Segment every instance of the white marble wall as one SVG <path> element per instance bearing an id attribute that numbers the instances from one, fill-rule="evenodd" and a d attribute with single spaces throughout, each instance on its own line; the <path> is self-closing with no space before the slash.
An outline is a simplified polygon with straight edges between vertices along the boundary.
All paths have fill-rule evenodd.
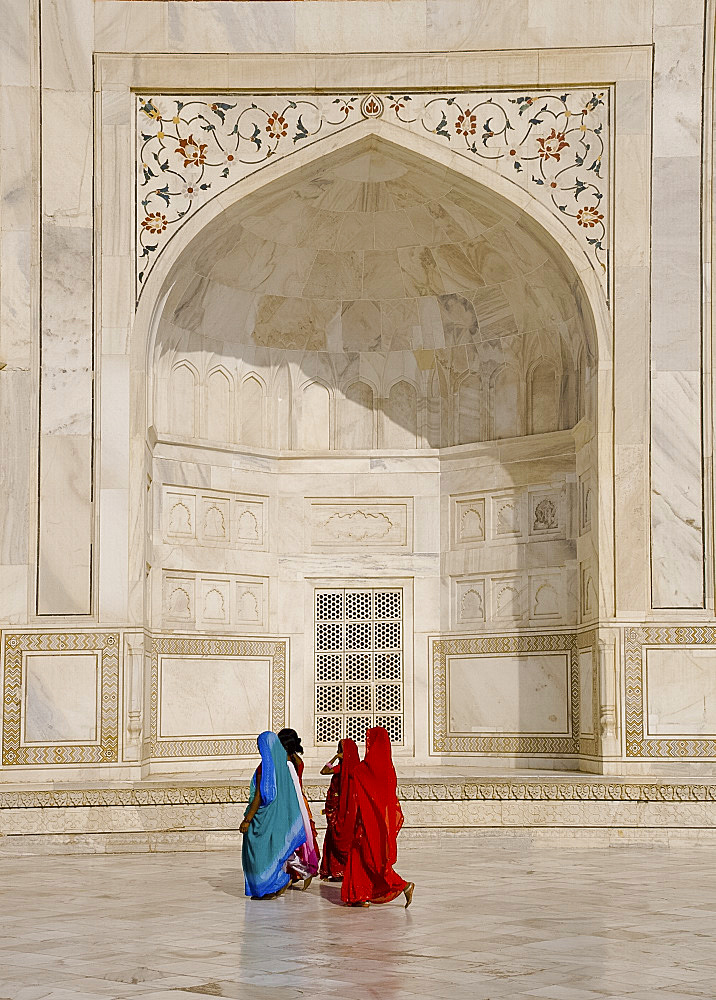
<path id="1" fill-rule="evenodd" d="M 709 476 L 702 488 L 702 350 L 710 356 L 709 330 L 701 321 L 700 220 L 711 204 L 711 178 L 702 178 L 702 93 L 704 5 L 663 0 L 512 1 L 507 19 L 502 2 L 424 1 L 252 4 L 42 0 L 39 6 L 12 2 L 0 44 L 0 196 L 0 422 L 0 626 L 125 625 L 217 633 L 290 634 L 293 664 L 308 663 L 306 578 L 369 579 L 379 573 L 412 581 L 417 628 L 413 671 L 416 705 L 427 703 L 427 632 L 490 630 L 500 591 L 515 593 L 503 622 L 512 629 L 613 626 L 601 647 L 595 683 L 617 766 L 628 759 L 620 721 L 626 701 L 620 624 L 674 617 L 684 625 L 711 620 L 713 568 L 704 565 L 704 502 L 712 503 Z M 573 450 L 506 461 L 502 455 L 435 471 L 435 457 L 347 459 L 336 444 L 412 447 L 411 402 L 389 394 L 406 369 L 387 378 L 370 419 L 347 390 L 329 398 L 329 428 L 314 407 L 310 447 L 330 445 L 342 465 L 315 489 L 323 469 L 308 459 L 280 472 L 256 451 L 279 426 L 276 448 L 296 448 L 303 432 L 286 421 L 294 373 L 276 365 L 276 394 L 258 382 L 247 386 L 216 357 L 196 374 L 200 402 L 179 409 L 203 441 L 245 442 L 244 454 L 198 451 L 147 435 L 147 360 L 133 325 L 131 138 L 131 86 L 205 89 L 287 87 L 377 86 L 442 86 L 454 80 L 527 87 L 585 79 L 615 79 L 613 261 L 608 315 L 600 317 L 598 358 L 565 362 L 590 370 L 593 396 L 574 413 L 584 419 Z M 529 364 L 516 384 L 501 376 L 500 410 L 485 405 L 490 386 L 463 383 L 467 362 L 450 390 L 423 391 L 417 409 L 416 445 L 449 444 L 547 426 L 549 406 L 530 407 Z M 651 680 L 645 716 L 658 734 L 704 734 L 713 725 L 709 673 L 701 659 L 667 649 L 645 669 Z M 387 555 L 364 546 L 335 552 L 311 541 L 311 501 L 315 497 L 404 503 L 413 544 L 392 547 Z M 268 525 L 280 525 L 280 545 L 228 519 L 229 545 L 218 539 L 217 519 L 200 521 L 201 504 L 210 497 L 219 511 L 249 497 L 268 497 Z M 136 643 L 123 685 L 125 761 L 138 758 L 143 712 L 144 648 Z M 164 487 L 194 495 L 197 534 L 191 538 L 164 532 Z M 567 498 L 564 532 L 532 536 L 534 490 Z M 505 544 L 491 536 L 494 500 L 511 496 L 524 506 Z M 309 719 L 310 683 L 304 668 L 290 695 L 296 718 Z M 30 704 L 58 698 L 49 666 L 44 678 L 32 674 Z M 453 531 L 458 500 L 476 507 L 459 539 Z M 188 620 L 170 595 L 183 586 L 195 606 Z M 379 47 L 394 52 L 389 61 L 346 53 Z M 427 747 L 426 718 L 416 716 L 415 747 Z M 449 433 L 425 434 L 436 409 Z M 460 406 L 444 415 L 440 400 L 456 395 Z M 262 609 L 249 626 L 248 591 Z M 33 725 L 46 730 L 48 714 L 38 706 Z M 78 679 L 79 704 L 92 686 Z M 425 309 L 418 324 L 434 329 Z M 450 50 L 451 57 L 413 55 Z"/>

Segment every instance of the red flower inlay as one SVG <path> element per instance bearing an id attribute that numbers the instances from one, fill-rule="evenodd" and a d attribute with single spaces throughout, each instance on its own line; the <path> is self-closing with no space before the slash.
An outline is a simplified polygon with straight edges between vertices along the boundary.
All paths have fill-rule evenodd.
<path id="1" fill-rule="evenodd" d="M 577 221 L 579 225 L 589 229 L 593 227 L 603 220 L 604 216 L 598 212 L 598 206 L 588 206 L 580 209 L 577 215 Z"/>
<path id="2" fill-rule="evenodd" d="M 476 116 L 472 114 L 471 109 L 467 108 L 464 113 L 462 113 L 457 117 L 455 129 L 457 134 L 468 135 L 474 135 L 477 130 Z"/>
<path id="3" fill-rule="evenodd" d="M 165 215 L 159 212 L 154 212 L 152 213 L 148 213 L 141 223 L 142 228 L 153 234 L 158 234 L 164 231 L 167 227 L 167 219 Z"/>
<path id="4" fill-rule="evenodd" d="M 559 162 L 560 158 L 560 151 L 570 145 L 567 141 L 563 132 L 558 132 L 553 128 L 547 137 L 540 138 L 536 139 L 539 146 L 539 156 L 545 160 L 552 158 Z"/>
<path id="5" fill-rule="evenodd" d="M 271 138 L 280 138 L 286 136 L 288 130 L 288 126 L 284 117 L 277 112 L 274 112 L 269 118 L 267 123 L 266 130 Z"/>
<path id="6" fill-rule="evenodd" d="M 186 167 L 193 164 L 199 166 L 205 163 L 205 151 L 207 148 L 207 144 L 199 144 L 194 140 L 192 134 L 187 138 L 179 139 L 179 145 L 175 151 L 184 157 L 184 166 Z"/>

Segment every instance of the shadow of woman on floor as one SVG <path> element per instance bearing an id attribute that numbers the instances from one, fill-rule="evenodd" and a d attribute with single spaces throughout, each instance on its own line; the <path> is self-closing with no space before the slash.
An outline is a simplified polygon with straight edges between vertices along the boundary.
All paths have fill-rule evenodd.
<path id="1" fill-rule="evenodd" d="M 226 870 L 204 880 L 215 889 L 219 891 L 235 897 L 243 898 L 245 894 L 244 877 L 241 868 Z"/>

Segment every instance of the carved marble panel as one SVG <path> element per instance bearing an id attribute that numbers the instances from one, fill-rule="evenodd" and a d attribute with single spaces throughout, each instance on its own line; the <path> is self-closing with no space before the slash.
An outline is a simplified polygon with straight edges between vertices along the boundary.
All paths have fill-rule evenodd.
<path id="1" fill-rule="evenodd" d="M 483 627 L 490 628 L 504 627 L 505 623 L 554 624 L 575 624 L 577 606 L 567 590 L 572 574 L 567 566 L 558 567 L 500 574 L 479 574 L 452 578 L 452 626 L 457 629 L 476 631 Z"/>
<path id="2" fill-rule="evenodd" d="M 197 536 L 196 525 L 196 494 L 192 491 L 169 488 L 164 491 L 164 535 L 166 540 L 175 543 L 186 543 L 195 540 Z"/>
<path id="3" fill-rule="evenodd" d="M 268 626 L 268 577 L 222 574 L 164 571 L 162 618 L 164 623 L 187 629 L 247 631 L 265 631 Z"/>
<path id="4" fill-rule="evenodd" d="M 594 496 L 593 492 L 591 472 L 588 471 L 579 476 L 579 528 L 580 534 L 585 534 L 591 530 L 592 522 L 592 509 Z"/>
<path id="5" fill-rule="evenodd" d="M 596 588 L 594 580 L 593 570 L 590 562 L 581 562 L 580 567 L 580 622 L 586 622 L 591 621 L 596 618 L 598 611 L 598 606 Z"/>
<path id="6" fill-rule="evenodd" d="M 553 537 L 563 537 L 565 529 L 563 496 L 559 489 L 531 489 L 528 494 L 529 515 L 528 520 L 528 530 L 530 537 L 538 538 Z"/>
<path id="7" fill-rule="evenodd" d="M 395 500 L 390 502 L 375 498 L 356 498 L 351 500 L 310 500 L 310 511 L 311 541 L 314 549 L 340 548 L 345 549 L 379 548 L 412 550 L 412 499 Z"/>
<path id="8" fill-rule="evenodd" d="M 565 619 L 564 571 L 557 569 L 529 573 L 529 616 L 530 620 L 537 623 L 545 621 L 559 621 Z"/>
<path id="9" fill-rule="evenodd" d="M 513 492 L 491 495 L 491 540 L 510 542 L 523 539 L 525 535 L 525 496 L 521 493 Z"/>
<path id="10" fill-rule="evenodd" d="M 486 594 L 484 578 L 454 580 L 453 594 L 454 604 L 454 622 L 456 627 L 474 629 L 484 625 L 486 620 Z"/>
<path id="11" fill-rule="evenodd" d="M 195 544 L 211 547 L 226 547 L 262 550 L 266 548 L 267 536 L 267 497 L 165 486 L 164 491 L 164 540 L 173 544 Z"/>
<path id="12" fill-rule="evenodd" d="M 234 506 L 235 536 L 236 544 L 240 548 L 263 549 L 267 548 L 267 528 L 266 523 L 267 497 L 261 497 L 241 496 L 236 499 Z"/>
<path id="13" fill-rule="evenodd" d="M 163 617 L 166 621 L 189 628 L 194 627 L 196 620 L 196 582 L 193 575 L 166 573 L 163 582 Z"/>
<path id="14" fill-rule="evenodd" d="M 503 623 L 520 623 L 526 620 L 526 578 L 524 574 L 507 574 L 490 576 L 491 616 L 494 622 Z"/>
<path id="15" fill-rule="evenodd" d="M 454 516 L 454 542 L 455 546 L 468 545 L 483 542 L 486 536 L 485 513 L 485 496 L 456 499 L 453 512 Z"/>

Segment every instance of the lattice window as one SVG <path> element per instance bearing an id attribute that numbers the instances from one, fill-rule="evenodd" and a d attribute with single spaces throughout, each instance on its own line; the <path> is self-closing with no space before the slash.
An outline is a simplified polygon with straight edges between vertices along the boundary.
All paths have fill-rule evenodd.
<path id="1" fill-rule="evenodd" d="M 334 744 L 345 736 L 364 743 L 366 731 L 370 726 L 381 725 L 387 729 L 394 743 L 403 744 L 403 613 L 401 589 L 346 589 L 316 590 L 315 602 L 316 744 Z"/>

